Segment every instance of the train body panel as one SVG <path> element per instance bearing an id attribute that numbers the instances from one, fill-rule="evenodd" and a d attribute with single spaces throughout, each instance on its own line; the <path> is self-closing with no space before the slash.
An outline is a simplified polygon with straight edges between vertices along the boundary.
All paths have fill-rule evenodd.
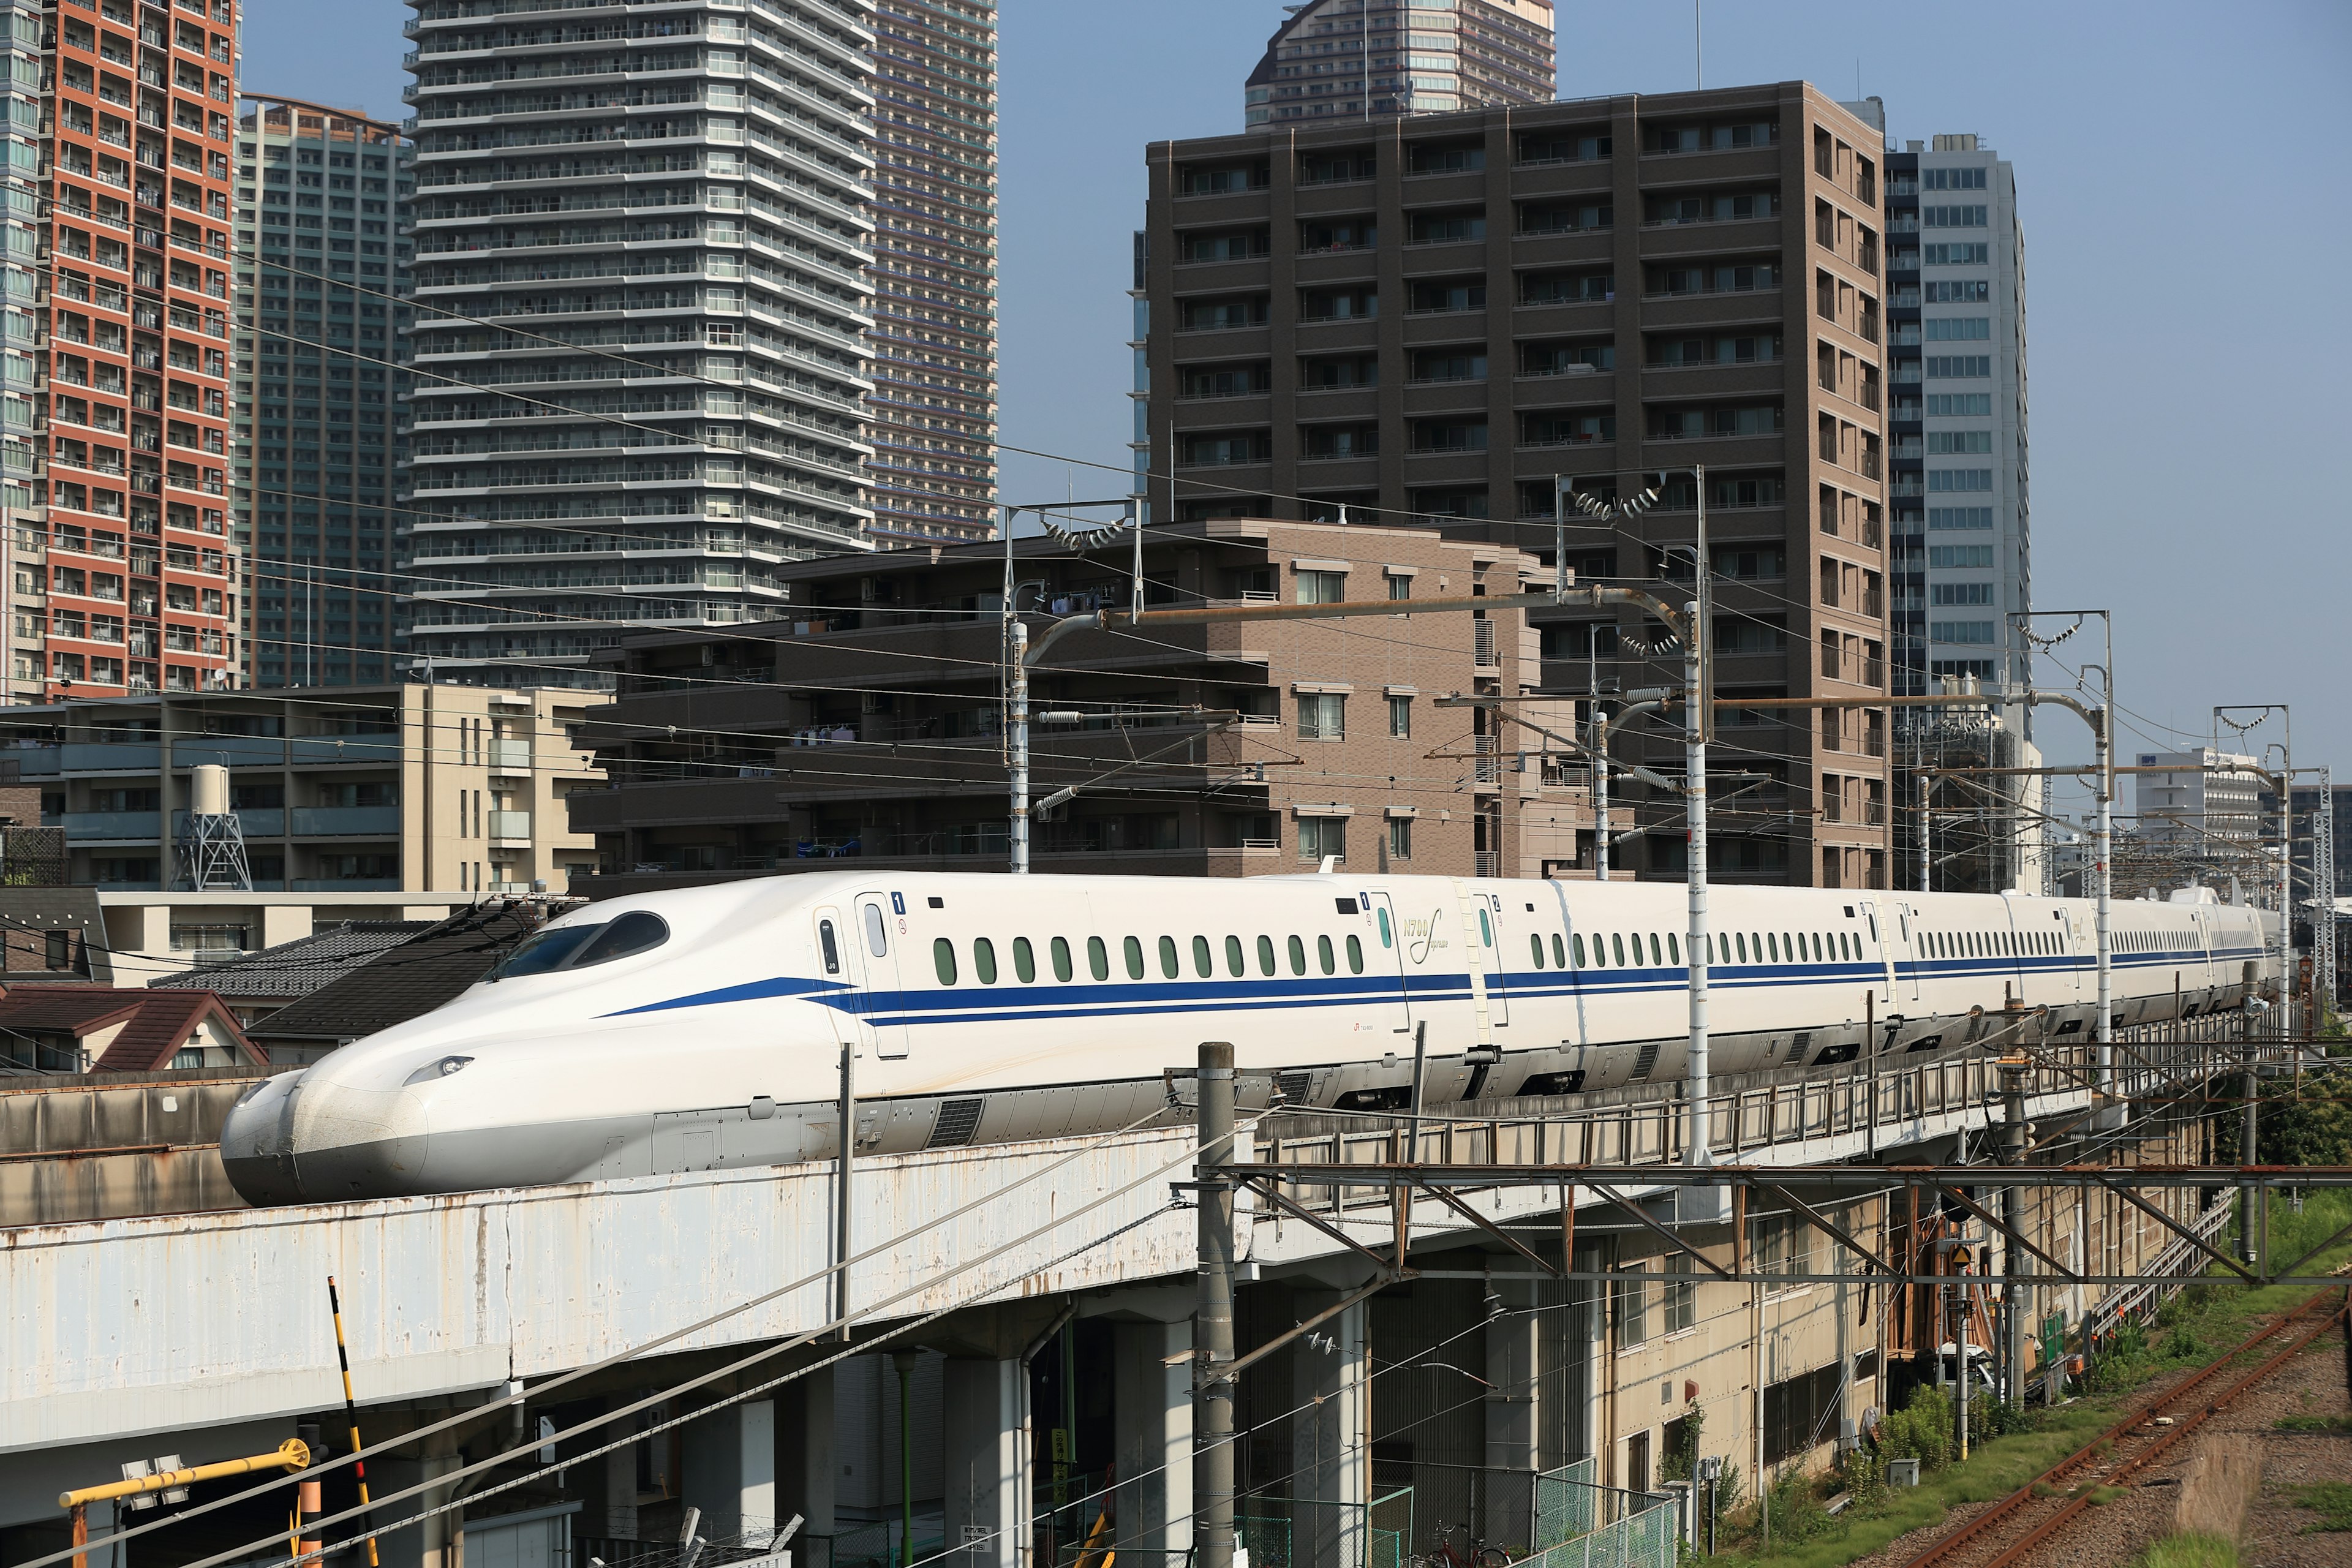
<path id="1" fill-rule="evenodd" d="M 1686 890 L 1679 885 L 1311 875 L 1228 880 L 845 872 L 745 881 L 614 900 L 566 913 L 457 999 L 259 1087 L 232 1115 L 222 1152 L 239 1191 L 257 1203 L 460 1190 L 828 1157 L 837 1143 L 837 1062 L 855 1052 L 860 1149 L 878 1152 L 1106 1130 L 1146 1118 L 1161 1103 L 1164 1069 L 1192 1061 L 1201 1039 L 1231 1038 L 1248 1068 L 1275 1073 L 1291 1102 L 1362 1110 L 1400 1107 L 1410 1094 L 1416 1039 L 1426 1044 L 1426 1103 L 1596 1090 L 1682 1077 L 1686 1069 Z M 2048 1009 L 2047 1033 L 2063 1038 L 2092 1029 L 2097 992 L 2091 902 L 2032 897 L 1717 887 L 1710 897 L 1712 1064 L 1717 1075 L 1979 1047 L 2009 1008 Z M 2273 916 L 2210 902 L 2116 904 L 2113 992 L 2122 1023 L 2237 1005 L 2274 974 Z"/>

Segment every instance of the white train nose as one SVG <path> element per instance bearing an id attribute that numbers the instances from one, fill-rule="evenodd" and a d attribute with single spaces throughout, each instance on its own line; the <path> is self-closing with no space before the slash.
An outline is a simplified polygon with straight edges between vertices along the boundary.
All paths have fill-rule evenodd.
<path id="1" fill-rule="evenodd" d="M 302 1197 L 293 1162 L 291 1112 L 305 1069 L 278 1075 L 257 1083 L 242 1096 L 225 1120 L 220 1139 L 220 1152 L 229 1181 L 241 1198 L 257 1207 L 300 1202 Z"/>

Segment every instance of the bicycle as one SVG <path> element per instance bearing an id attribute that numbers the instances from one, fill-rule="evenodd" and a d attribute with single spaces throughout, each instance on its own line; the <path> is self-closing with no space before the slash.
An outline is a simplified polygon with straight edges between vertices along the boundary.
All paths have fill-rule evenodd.
<path id="1" fill-rule="evenodd" d="M 1415 1560 L 1416 1568 L 1510 1568 L 1511 1559 L 1502 1548 L 1488 1546 L 1473 1535 L 1468 1525 L 1457 1527 L 1442 1521 L 1437 1527 L 1429 1554 Z M 1451 1540 L 1458 1527 L 1465 1539 L 1465 1549 L 1457 1550 Z"/>

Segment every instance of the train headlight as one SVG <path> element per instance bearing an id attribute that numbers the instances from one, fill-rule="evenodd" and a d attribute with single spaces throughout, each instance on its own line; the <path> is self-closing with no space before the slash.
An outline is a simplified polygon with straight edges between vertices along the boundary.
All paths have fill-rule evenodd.
<path id="1" fill-rule="evenodd" d="M 447 1056 L 415 1068 L 404 1081 L 404 1087 L 432 1081 L 457 1073 L 475 1058 L 463 1056 Z"/>

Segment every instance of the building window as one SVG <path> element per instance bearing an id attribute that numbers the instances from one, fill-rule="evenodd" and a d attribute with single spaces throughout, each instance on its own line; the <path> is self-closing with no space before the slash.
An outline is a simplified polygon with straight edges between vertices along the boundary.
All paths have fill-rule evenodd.
<path id="1" fill-rule="evenodd" d="M 1412 699 L 1408 697 L 1390 697 L 1389 701 L 1389 731 L 1391 738 L 1409 739 L 1411 734 Z"/>
<path id="2" fill-rule="evenodd" d="M 1297 733 L 1300 739 L 1335 741 L 1344 739 L 1344 713 L 1345 695 L 1341 693 L 1301 693 L 1297 697 Z"/>
<path id="3" fill-rule="evenodd" d="M 1617 1288 L 1617 1345 L 1621 1350 L 1643 1343 L 1649 1336 L 1649 1289 L 1644 1269 L 1638 1264 L 1622 1270 Z"/>
<path id="4" fill-rule="evenodd" d="M 1296 603 L 1306 605 L 1341 602 L 1346 596 L 1346 573 L 1339 571 L 1301 570 L 1297 573 L 1296 590 Z"/>
<path id="5" fill-rule="evenodd" d="M 1413 818 L 1391 818 L 1388 824 L 1388 852 L 1391 860 L 1408 860 L 1412 858 Z"/>
<path id="6" fill-rule="evenodd" d="M 1304 861 L 1320 861 L 1327 858 L 1334 858 L 1343 863 L 1345 859 L 1345 817 L 1301 817 L 1298 821 L 1298 858 Z"/>

